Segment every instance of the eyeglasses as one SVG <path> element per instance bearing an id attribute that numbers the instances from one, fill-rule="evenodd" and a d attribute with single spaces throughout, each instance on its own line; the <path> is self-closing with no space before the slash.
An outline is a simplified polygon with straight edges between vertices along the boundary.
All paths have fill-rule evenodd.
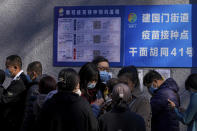
<path id="1" fill-rule="evenodd" d="M 102 71 L 107 70 L 105 71 L 109 72 L 109 67 L 104 67 L 98 66 L 99 71 Z"/>

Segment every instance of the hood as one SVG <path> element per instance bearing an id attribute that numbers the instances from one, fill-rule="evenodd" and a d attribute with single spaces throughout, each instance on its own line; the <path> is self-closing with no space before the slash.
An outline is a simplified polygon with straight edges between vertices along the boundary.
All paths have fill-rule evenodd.
<path id="1" fill-rule="evenodd" d="M 160 89 L 163 88 L 169 88 L 173 90 L 174 92 L 178 92 L 179 90 L 179 88 L 175 80 L 171 78 L 169 78 L 165 81 L 164 82 L 160 87 Z"/>

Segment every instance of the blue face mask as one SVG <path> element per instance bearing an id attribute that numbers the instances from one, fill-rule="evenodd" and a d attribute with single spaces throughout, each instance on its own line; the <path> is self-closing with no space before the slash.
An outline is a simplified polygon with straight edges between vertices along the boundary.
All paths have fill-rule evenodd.
<path id="1" fill-rule="evenodd" d="M 7 70 L 6 68 L 5 72 L 6 76 L 10 78 L 11 78 L 11 73 L 8 68 Z"/>
<path id="2" fill-rule="evenodd" d="M 95 88 L 96 84 L 97 83 L 88 83 L 87 87 L 88 89 L 92 89 Z"/>
<path id="3" fill-rule="evenodd" d="M 155 89 L 152 85 L 150 88 L 149 86 L 149 91 L 153 96 L 154 92 L 158 89 L 156 87 Z"/>
<path id="4" fill-rule="evenodd" d="M 109 73 L 105 70 L 106 71 L 101 71 L 99 72 L 101 81 L 102 83 L 106 84 L 107 81 L 111 79 L 111 77 Z"/>
<path id="5" fill-rule="evenodd" d="M 28 75 L 26 75 L 26 80 L 27 78 L 28 82 L 32 82 L 31 77 Z"/>

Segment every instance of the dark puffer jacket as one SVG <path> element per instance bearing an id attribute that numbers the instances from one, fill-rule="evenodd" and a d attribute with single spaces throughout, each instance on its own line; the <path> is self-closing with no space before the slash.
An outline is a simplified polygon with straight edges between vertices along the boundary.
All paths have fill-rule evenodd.
<path id="1" fill-rule="evenodd" d="M 179 123 L 177 119 L 176 120 L 176 115 L 173 109 L 171 109 L 168 105 L 168 99 L 172 100 L 176 105 L 178 108 L 180 105 L 180 98 L 178 94 L 178 92 L 179 88 L 175 81 L 171 78 L 169 78 L 160 86 L 158 90 L 157 89 L 151 99 L 151 103 L 152 115 L 151 125 L 152 131 L 179 131 Z"/>

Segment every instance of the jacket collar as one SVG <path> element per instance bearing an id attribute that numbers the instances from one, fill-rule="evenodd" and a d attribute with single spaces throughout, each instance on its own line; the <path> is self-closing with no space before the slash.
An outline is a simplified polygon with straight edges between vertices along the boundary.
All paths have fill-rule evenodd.
<path id="1" fill-rule="evenodd" d="M 23 74 L 23 70 L 22 70 L 12 79 L 14 80 L 18 80 L 20 75 L 21 75 L 22 72 Z"/>

